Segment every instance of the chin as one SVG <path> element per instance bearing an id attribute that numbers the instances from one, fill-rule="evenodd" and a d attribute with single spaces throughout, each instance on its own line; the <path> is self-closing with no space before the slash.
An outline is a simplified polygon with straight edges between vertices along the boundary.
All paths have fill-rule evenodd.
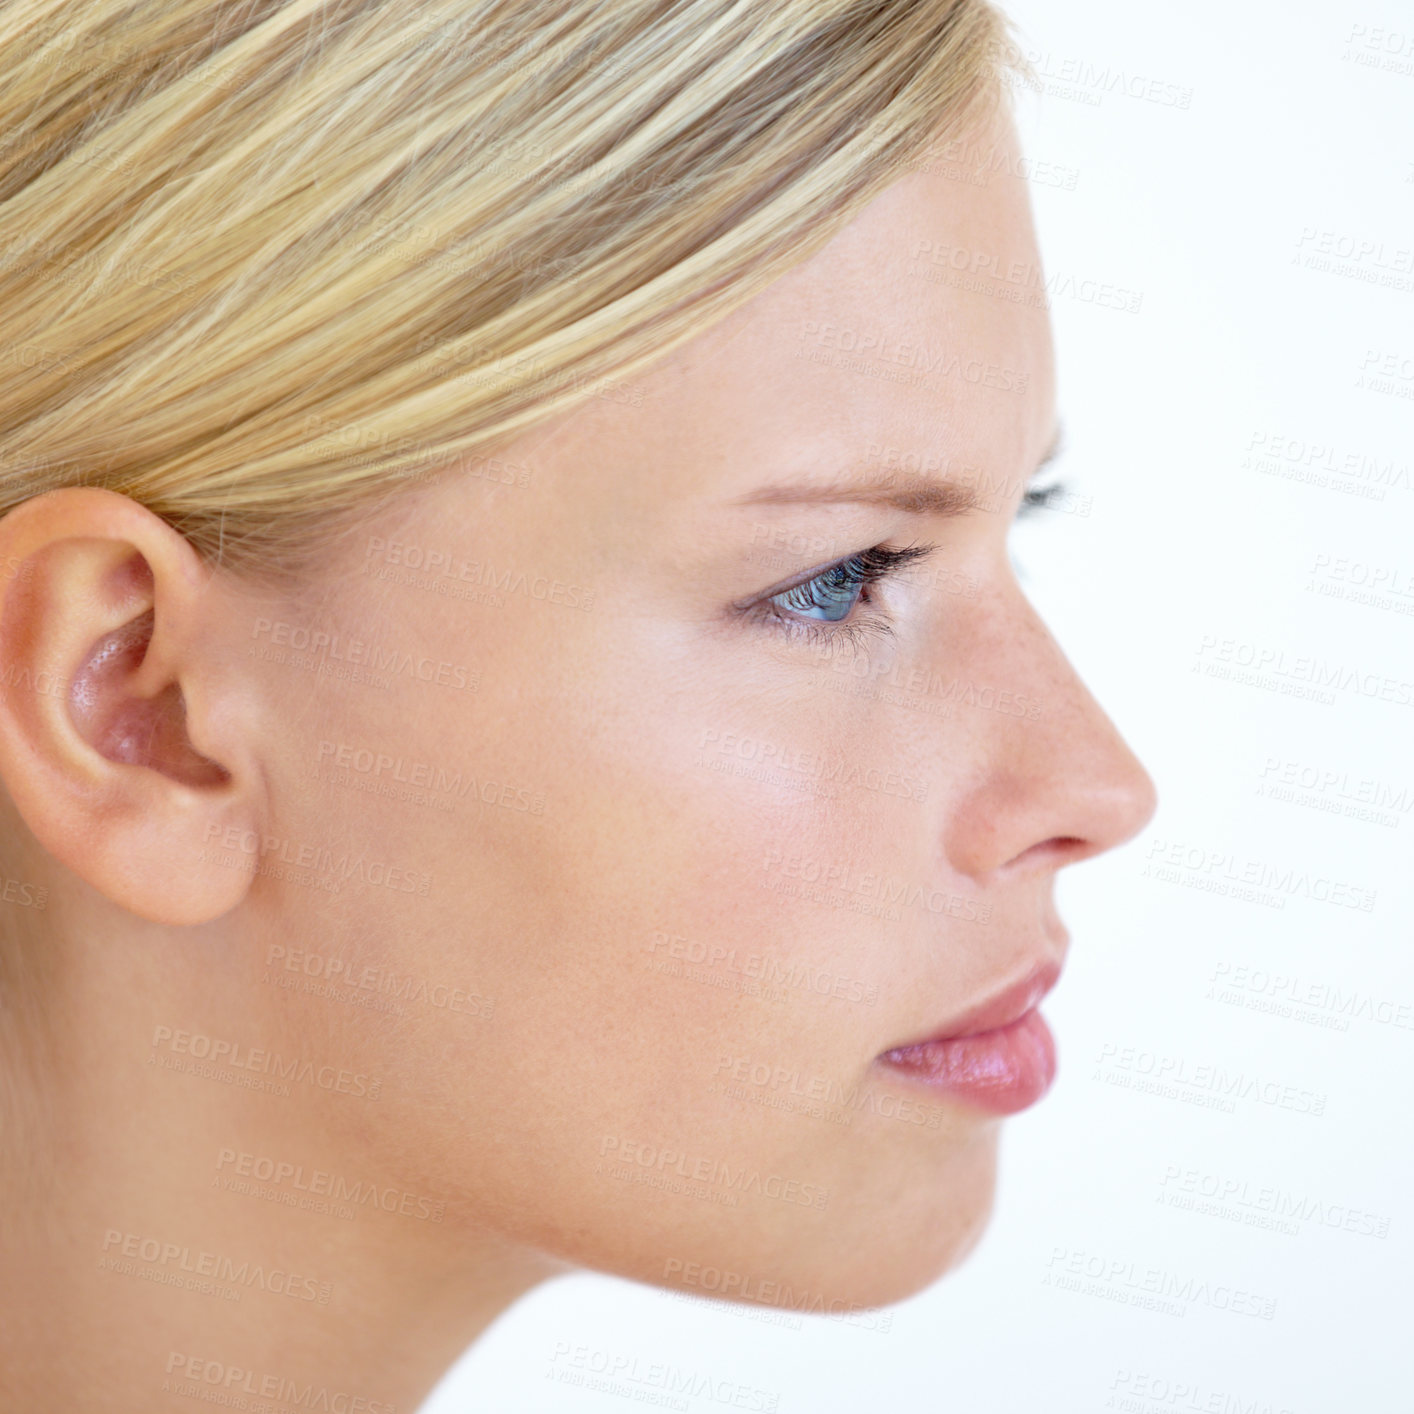
<path id="1" fill-rule="evenodd" d="M 934 1172 L 932 1184 L 919 1185 L 880 1205 L 875 1226 L 855 1233 L 848 1263 L 833 1273 L 835 1286 L 847 1300 L 864 1309 L 894 1304 L 919 1294 L 962 1265 L 980 1243 L 990 1224 L 996 1193 L 997 1127 L 992 1126 L 954 1162 L 946 1174 Z"/>
<path id="2" fill-rule="evenodd" d="M 735 1233 L 708 1257 L 692 1261 L 680 1258 L 658 1269 L 652 1283 L 727 1301 L 839 1316 L 891 1305 L 921 1293 L 961 1265 L 978 1246 L 990 1225 L 996 1190 L 997 1126 L 990 1126 L 945 1166 L 933 1165 L 926 1174 L 880 1175 L 869 1194 L 856 1193 L 846 1207 L 843 1198 L 804 1231 L 758 1230 L 750 1247 Z"/>

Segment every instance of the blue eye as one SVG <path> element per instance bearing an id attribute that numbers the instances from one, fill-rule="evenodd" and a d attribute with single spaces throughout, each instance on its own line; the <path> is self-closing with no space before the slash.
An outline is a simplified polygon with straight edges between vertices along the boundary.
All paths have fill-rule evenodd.
<path id="1" fill-rule="evenodd" d="M 837 622 L 846 618 L 859 599 L 866 583 L 871 580 L 862 555 L 855 555 L 823 572 L 814 578 L 772 597 L 771 602 L 796 614 L 828 622 Z"/>
<path id="2" fill-rule="evenodd" d="M 846 623 L 860 601 L 867 602 L 866 589 L 905 566 L 931 553 L 937 547 L 926 545 L 895 549 L 878 546 L 856 553 L 810 577 L 759 602 L 771 620 L 781 629 L 815 635 L 869 631 L 891 632 L 886 618 L 878 615 L 868 624 Z M 836 628 L 826 628 L 822 625 L 840 625 Z"/>

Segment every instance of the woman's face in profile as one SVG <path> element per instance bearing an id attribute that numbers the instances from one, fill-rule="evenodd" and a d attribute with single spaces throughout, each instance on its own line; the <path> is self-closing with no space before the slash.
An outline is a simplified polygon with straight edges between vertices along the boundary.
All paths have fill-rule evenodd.
<path id="1" fill-rule="evenodd" d="M 231 940 L 219 966 L 231 1034 L 265 1045 L 298 1035 L 303 1053 L 382 1082 L 376 1106 L 318 1090 L 279 1106 L 280 1144 L 317 1160 L 348 1154 L 406 1192 L 447 1196 L 446 1216 L 425 1240 L 455 1246 L 450 1228 L 486 1229 L 569 1261 L 646 1281 L 767 1299 L 773 1282 L 842 1302 L 889 1303 L 925 1286 L 973 1246 L 990 1212 L 1000 1118 L 1039 1097 L 1050 1077 L 1049 1037 L 1031 1018 L 1007 1042 L 885 1054 L 969 1026 L 1003 992 L 1014 1017 L 1056 979 L 1068 942 L 1051 897 L 1057 869 L 1131 837 L 1152 812 L 1151 783 L 1021 594 L 1008 560 L 1007 531 L 1057 428 L 1049 318 L 1027 282 L 1039 264 L 1024 184 L 1002 177 L 974 187 L 920 169 L 895 183 L 822 250 L 715 327 L 484 462 L 413 489 L 344 547 L 308 606 L 276 605 L 228 582 L 221 623 L 264 717 L 267 814 L 292 866 L 300 850 L 376 860 L 391 886 L 306 887 L 261 873 L 244 903 L 217 924 Z M 1012 302 L 967 288 L 979 266 L 1021 297 Z"/>

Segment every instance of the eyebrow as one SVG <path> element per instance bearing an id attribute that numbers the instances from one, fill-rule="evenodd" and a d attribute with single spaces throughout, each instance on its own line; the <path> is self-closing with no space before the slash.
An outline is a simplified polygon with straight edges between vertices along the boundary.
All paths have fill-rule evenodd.
<path id="1" fill-rule="evenodd" d="M 985 503 L 975 487 L 916 473 L 891 473 L 882 477 L 833 483 L 803 484 L 768 487 L 739 499 L 738 504 L 849 503 L 887 506 L 912 514 L 944 516 L 956 516 L 983 508 Z M 1058 422 L 1050 443 L 1027 480 L 1028 484 L 1033 482 L 1057 459 L 1064 444 L 1064 426 Z"/>

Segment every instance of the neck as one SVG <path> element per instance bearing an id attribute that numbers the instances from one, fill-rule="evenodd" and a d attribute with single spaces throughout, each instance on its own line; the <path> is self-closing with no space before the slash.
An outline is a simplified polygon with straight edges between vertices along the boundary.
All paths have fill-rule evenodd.
<path id="1" fill-rule="evenodd" d="M 321 1124 L 318 1106 L 334 1103 L 322 1088 L 291 1086 L 286 1096 L 247 1088 L 240 1072 L 201 1073 L 197 1059 L 151 1046 L 155 1017 L 202 1014 L 163 1002 L 136 1017 L 109 998 L 60 988 L 63 1001 L 40 1048 L 3 1072 L 5 1137 L 0 1156 L 0 1394 L 0 1406 L 151 1414 L 152 1410 L 192 1408 L 181 1396 L 207 1402 L 218 1389 L 240 1393 L 252 1407 L 281 1405 L 382 1414 L 410 1414 L 467 1346 L 518 1297 L 567 1266 L 491 1231 L 458 1195 L 419 1190 L 406 1175 L 380 1171 L 378 1143 L 349 1142 L 360 1124 L 372 1134 L 385 1119 L 370 1102 L 351 1120 L 353 1097 L 335 1125 Z"/>

